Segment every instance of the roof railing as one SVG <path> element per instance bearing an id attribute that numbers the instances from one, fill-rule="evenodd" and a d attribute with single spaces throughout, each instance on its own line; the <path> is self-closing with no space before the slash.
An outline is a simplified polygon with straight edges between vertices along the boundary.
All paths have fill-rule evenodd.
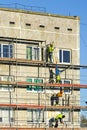
<path id="1" fill-rule="evenodd" d="M 14 3 L 10 4 L 0 4 L 0 8 L 7 8 L 16 9 L 20 9 L 29 11 L 38 12 L 44 12 L 45 13 L 46 12 L 46 8 L 44 7 L 34 6 L 30 6 L 17 3 Z"/>

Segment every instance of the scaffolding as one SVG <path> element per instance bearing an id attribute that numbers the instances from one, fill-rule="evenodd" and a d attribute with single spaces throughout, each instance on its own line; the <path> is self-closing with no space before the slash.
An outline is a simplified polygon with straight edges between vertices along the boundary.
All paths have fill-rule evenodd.
<path id="1" fill-rule="evenodd" d="M 81 106 L 80 103 L 80 98 L 77 98 L 77 93 L 73 94 L 73 91 L 78 91 L 82 88 L 87 88 L 87 84 L 80 84 L 79 81 L 80 80 L 79 75 L 76 75 L 77 78 L 75 80 L 76 83 L 72 82 L 64 84 L 64 83 L 60 84 L 56 83 L 49 83 L 49 76 L 47 72 L 46 71 L 50 68 L 54 69 L 56 64 L 57 63 L 51 63 L 47 62 L 44 58 L 44 54 L 42 53 L 40 54 L 40 59 L 36 58 L 38 59 L 33 60 L 26 58 L 25 53 L 23 53 L 22 47 L 21 48 L 20 44 L 24 45 L 25 43 L 26 47 L 28 44 L 32 45 L 36 45 L 37 49 L 38 48 L 40 47 L 41 51 L 42 52 L 43 52 L 46 45 L 46 41 L 26 39 L 12 38 L 11 36 L 10 38 L 6 37 L 0 37 L 0 42 L 4 42 L 7 43 L 13 47 L 15 48 L 13 50 L 14 56 L 12 54 L 10 57 L 0 58 L 0 64 L 2 68 L 5 68 L 5 65 L 8 69 L 8 73 L 6 69 L 5 72 L 6 74 L 2 73 L 2 70 L 0 73 L 0 85 L 8 90 L 9 93 L 5 94 L 7 95 L 2 95 L 6 93 L 5 92 L 0 95 L 0 108 L 3 110 L 9 110 L 9 119 L 8 123 L 6 123 L 0 124 L 0 129 L 3 130 L 7 129 L 22 130 L 26 130 L 24 129 L 31 130 L 48 130 L 53 128 L 49 128 L 48 123 L 47 125 L 48 121 L 45 116 L 46 112 L 46 111 L 53 112 L 64 112 L 69 113 L 69 116 L 66 122 L 67 122 L 68 126 L 59 126 L 61 127 L 56 129 L 61 130 L 61 129 L 68 130 L 82 130 L 78 124 L 78 121 L 80 124 L 80 120 L 79 120 L 75 122 L 73 118 L 74 112 L 80 112 L 80 110 L 87 110 L 87 106 Z M 63 75 L 63 80 L 65 79 L 67 80 L 71 78 L 71 79 L 76 77 L 74 75 L 69 73 L 67 77 L 67 70 L 73 71 L 78 70 L 79 72 L 81 68 L 87 68 L 87 66 L 83 65 L 62 64 L 58 64 L 59 68 L 61 69 L 65 69 L 65 71 Z M 72 92 L 69 94 L 64 94 L 60 99 L 60 104 L 58 105 L 51 105 L 51 103 L 50 99 L 51 95 L 57 91 L 59 92 L 60 88 L 61 86 L 64 90 L 68 89 Z M 30 110 L 34 111 L 39 112 L 36 116 L 37 116 L 37 123 L 35 120 L 34 122 L 29 119 L 25 119 L 24 113 L 25 115 L 27 110 L 31 115 Z M 35 86 L 41 90 L 36 93 L 33 91 L 31 95 L 27 94 L 25 97 L 26 92 L 25 91 L 26 88 L 28 90 L 32 88 L 36 91 L 37 91 Z M 26 71 L 29 71 L 31 70 L 31 74 L 30 74 Z M 35 71 L 36 74 L 37 72 L 37 77 L 33 72 Z M 24 69 L 22 73 L 21 72 L 22 67 Z M 31 82 L 31 77 L 33 77 L 33 79 Z M 20 47 L 20 50 L 18 50 L 18 47 Z M 31 68 L 34 68 L 32 72 Z M 40 80 L 34 80 L 35 78 Z M 34 114 L 35 114 L 33 111 L 33 115 L 35 118 Z M 25 45 L 24 47 L 23 49 L 25 49 Z M 25 72 L 25 68 L 26 66 L 26 70 Z M 23 112 L 21 115 L 21 111 Z M 14 117 L 13 119 L 13 115 L 14 113 Z M 43 120 L 41 119 L 43 116 Z M 82 129 L 85 130 L 85 129 L 86 128 Z M 21 116 L 18 115 L 20 114 Z"/>

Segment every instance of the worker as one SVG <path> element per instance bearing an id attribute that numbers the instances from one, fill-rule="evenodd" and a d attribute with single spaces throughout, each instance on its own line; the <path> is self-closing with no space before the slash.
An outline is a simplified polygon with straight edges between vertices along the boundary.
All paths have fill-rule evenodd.
<path id="1" fill-rule="evenodd" d="M 64 71 L 65 70 L 59 70 L 58 65 L 56 63 L 55 71 L 56 79 L 56 83 L 61 83 L 61 80 L 60 73 Z"/>
<path id="2" fill-rule="evenodd" d="M 49 127 L 53 127 L 57 128 L 58 126 L 58 121 L 61 121 L 59 122 L 64 124 L 63 119 L 64 117 L 65 119 L 65 115 L 61 114 L 59 114 L 55 117 L 50 118 L 49 123 Z"/>
<path id="3" fill-rule="evenodd" d="M 48 48 L 48 53 L 50 61 L 51 64 L 53 61 L 53 52 L 54 50 L 53 43 L 51 43 Z"/>
<path id="4" fill-rule="evenodd" d="M 51 106 L 55 105 L 54 104 L 55 99 L 55 95 L 53 94 L 52 94 L 50 99 L 51 101 Z"/>
<path id="5" fill-rule="evenodd" d="M 53 117 L 49 119 L 49 127 L 54 127 L 55 125 L 55 118 Z"/>
<path id="6" fill-rule="evenodd" d="M 51 68 L 50 72 L 49 83 L 54 83 L 54 76 L 55 74 Z"/>
<path id="7" fill-rule="evenodd" d="M 63 119 L 64 117 L 65 119 L 65 115 L 61 114 L 58 114 L 55 118 L 55 126 L 53 127 L 57 128 L 58 126 L 58 121 L 60 121 L 60 123 L 64 124 Z"/>
<path id="8" fill-rule="evenodd" d="M 62 97 L 63 93 L 62 87 L 60 87 L 60 92 L 57 93 L 55 98 L 56 100 L 56 104 L 54 105 L 58 105 L 59 103 L 59 98 Z"/>

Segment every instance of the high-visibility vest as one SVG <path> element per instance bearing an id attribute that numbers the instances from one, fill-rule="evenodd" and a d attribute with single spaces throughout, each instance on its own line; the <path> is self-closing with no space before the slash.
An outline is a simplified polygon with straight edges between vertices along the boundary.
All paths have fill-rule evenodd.
<path id="1" fill-rule="evenodd" d="M 60 117 L 62 119 L 63 114 L 62 116 L 62 114 L 58 114 L 55 118 L 57 121 Z"/>
<path id="2" fill-rule="evenodd" d="M 49 46 L 48 50 L 49 52 L 53 52 L 54 48 L 51 46 Z"/>
<path id="3" fill-rule="evenodd" d="M 57 75 L 56 78 L 57 81 L 60 81 L 61 79 L 60 75 Z"/>
<path id="4" fill-rule="evenodd" d="M 59 97 L 62 97 L 63 93 L 63 91 L 61 91 L 57 93 L 58 98 Z"/>

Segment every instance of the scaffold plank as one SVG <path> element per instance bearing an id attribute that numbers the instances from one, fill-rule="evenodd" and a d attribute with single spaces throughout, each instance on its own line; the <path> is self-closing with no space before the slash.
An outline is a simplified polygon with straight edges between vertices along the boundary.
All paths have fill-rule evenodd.
<path id="1" fill-rule="evenodd" d="M 55 68 L 56 64 L 57 63 L 53 63 L 47 62 L 43 60 L 33 60 L 18 58 L 1 58 L 0 56 L 0 59 L 1 63 L 0 61 L 1 65 L 3 63 L 8 64 L 21 65 L 19 64 L 24 65 L 30 65 L 28 64 L 33 65 L 35 64 L 36 65 L 40 64 L 38 65 L 43 65 L 43 67 L 50 67 Z M 85 65 L 79 65 L 65 64 L 58 64 L 59 68 L 70 69 L 78 69 L 83 68 L 87 69 L 87 66 Z"/>
<path id="2" fill-rule="evenodd" d="M 17 82 L 7 81 L 0 81 L 0 84 L 5 85 L 15 85 L 16 83 Z"/>
<path id="3" fill-rule="evenodd" d="M 87 85 L 85 84 L 58 84 L 54 83 L 56 84 L 44 83 L 35 83 L 23 81 L 18 82 L 8 81 L 0 81 L 0 84 L 7 85 L 14 85 L 16 88 L 17 86 L 26 87 L 27 85 L 36 86 L 40 86 L 45 88 L 48 87 L 69 87 L 74 89 L 75 88 L 79 88 L 77 89 L 82 88 L 87 88 Z"/>
<path id="4" fill-rule="evenodd" d="M 16 127 L 0 127 L 1 130 L 87 130 L 86 126 L 85 128 L 63 128 L 65 127 L 59 128 L 26 128 L 20 127 L 22 128 Z"/>
<path id="5" fill-rule="evenodd" d="M 23 82 L 17 82 L 17 85 L 21 85 L 25 86 L 28 85 L 37 86 L 50 87 L 65 87 L 78 88 L 87 88 L 87 85 L 83 84 L 60 84 L 54 83 L 56 84 L 44 83 L 35 83 L 29 82 L 23 81 L 25 82 L 21 81 Z"/>
<path id="6" fill-rule="evenodd" d="M 35 109 L 74 109 L 72 110 L 82 109 L 87 110 L 87 106 L 49 106 L 45 105 L 47 106 L 43 105 L 37 105 L 33 104 L 35 105 L 31 104 L 0 104 L 0 107 L 7 107 L 20 108 L 24 108 L 28 109 L 26 108 L 31 109 L 31 108 L 33 109 L 37 108 Z"/>
<path id="7" fill-rule="evenodd" d="M 15 63 L 22 63 L 20 64 L 24 63 L 28 63 L 39 64 L 44 64 L 45 62 L 44 61 L 36 60 L 30 60 L 19 58 L 15 59 L 17 58 L 0 58 L 0 62 L 1 60 L 3 64 L 3 62 L 7 62 L 10 63 L 8 62 Z"/>

